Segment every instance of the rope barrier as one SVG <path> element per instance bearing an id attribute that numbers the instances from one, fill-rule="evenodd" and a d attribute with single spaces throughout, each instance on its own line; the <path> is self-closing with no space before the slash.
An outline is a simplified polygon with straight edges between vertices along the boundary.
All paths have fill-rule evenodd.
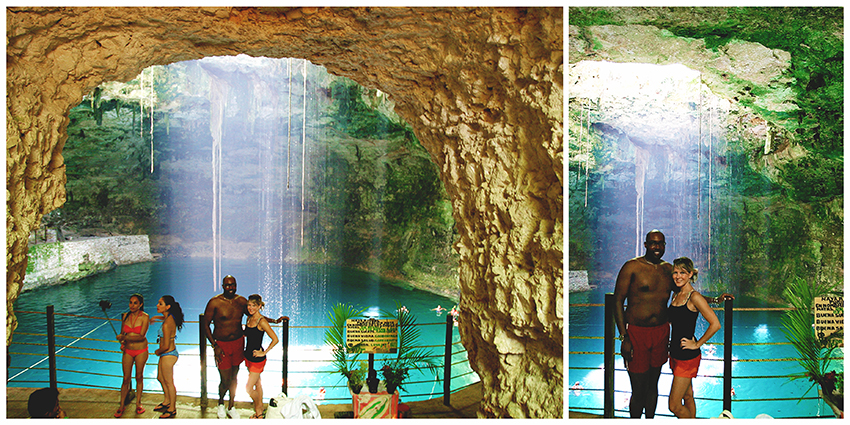
<path id="1" fill-rule="evenodd" d="M 54 357 L 87 362 L 98 362 L 106 364 L 110 369 L 121 370 L 112 365 L 121 365 L 120 361 L 70 355 L 61 355 L 57 353 L 68 349 L 121 355 L 122 351 L 99 348 L 72 346 L 79 341 L 89 341 L 99 343 L 111 343 L 120 344 L 115 339 L 86 338 L 87 336 L 111 321 L 121 322 L 120 318 L 109 318 L 53 312 L 51 308 L 51 315 L 44 312 L 19 310 L 14 312 L 20 317 L 25 314 L 34 314 L 80 318 L 97 320 L 100 324 L 81 337 L 62 335 L 52 335 L 53 338 L 74 339 L 69 345 L 53 345 Z M 48 359 L 44 353 L 7 352 L 11 356 L 37 356 L 43 359 L 28 367 L 14 367 L 7 365 L 8 370 L 21 370 L 18 374 L 6 380 L 7 384 L 13 380 L 15 384 L 43 382 L 37 381 L 14 379 L 27 371 L 45 371 L 91 375 L 100 377 L 122 379 L 123 375 L 57 368 L 45 368 L 37 366 Z M 409 381 L 404 384 L 421 384 L 434 383 L 430 393 L 415 394 L 405 393 L 405 397 L 434 396 L 434 388 L 440 379 L 436 378 L 428 381 Z M 53 375 L 51 379 L 58 384 L 81 387 L 117 389 L 109 386 L 59 381 Z M 332 326 L 291 326 L 285 324 L 271 324 L 272 327 L 291 329 L 328 329 Z M 291 363 L 330 363 L 334 360 L 329 357 L 325 359 L 315 358 L 288 361 Z M 292 370 L 287 373 L 320 374 L 339 374 L 333 370 L 312 370 L 300 371 Z M 16 331 L 13 335 L 42 338 L 51 338 L 48 334 Z M 50 344 L 34 342 L 16 342 L 12 345 L 42 347 L 47 346 L 49 351 Z M 449 347 L 460 345 L 460 350 L 451 350 L 451 355 L 462 354 L 466 351 L 461 341 L 449 342 Z M 291 388 L 347 388 L 347 385 L 331 386 L 320 386 L 291 386 Z M 467 372 L 450 376 L 451 381 L 476 374 L 471 369 Z M 445 344 L 417 346 L 412 348 L 435 349 L 448 348 Z M 157 366 L 158 360 L 149 349 L 150 360 L 144 366 Z M 305 348 L 298 351 L 315 352 L 325 352 L 327 348 Z M 415 326 L 437 326 L 446 327 L 447 323 L 420 323 Z M 464 358 L 457 362 L 451 363 L 449 367 L 464 364 L 469 364 L 468 360 Z M 197 343 L 174 343 L 178 346 L 197 347 Z M 186 356 L 201 357 L 201 353 L 181 353 L 181 357 Z M 350 401 L 350 398 L 325 398 L 324 401 L 333 400 Z M 215 369 L 213 361 L 209 361 L 205 369 Z M 427 358 L 441 358 L 445 354 L 432 354 Z M 457 392 L 469 385 L 453 389 L 451 392 Z M 194 393 L 178 391 L 178 394 L 196 395 Z M 275 372 L 274 367 L 267 367 L 266 371 Z M 156 377 L 142 377 L 146 380 L 156 380 Z M 202 322 L 185 320 L 185 324 Z M 422 371 L 425 367 L 416 367 L 411 369 Z M 162 392 L 157 390 L 150 391 L 146 389 L 146 392 Z M 211 359 L 212 355 L 207 354 L 206 358 Z M 157 344 L 150 342 L 152 346 Z"/>
<path id="2" fill-rule="evenodd" d="M 570 335 L 568 339 L 585 341 L 602 340 L 606 351 L 569 351 L 569 356 L 600 356 L 605 358 L 605 366 L 569 366 L 569 371 L 582 371 L 605 372 L 605 388 L 569 388 L 568 392 L 592 392 L 596 394 L 603 391 L 604 407 L 569 407 L 583 411 L 604 411 L 603 417 L 613 417 L 613 411 L 624 412 L 628 414 L 628 410 L 613 409 L 613 393 L 631 394 L 631 391 L 613 390 L 613 374 L 627 372 L 625 368 L 614 367 L 613 358 L 621 355 L 617 350 L 609 351 L 613 346 L 614 334 L 609 332 L 609 326 L 613 329 L 613 320 L 609 320 L 608 315 L 613 316 L 606 304 L 589 303 L 569 304 L 570 307 L 605 307 L 605 336 Z M 764 358 L 746 359 L 732 358 L 731 347 L 767 347 L 790 346 L 791 342 L 753 342 L 731 343 L 708 341 L 711 346 L 725 346 L 724 351 L 717 350 L 721 358 L 702 358 L 703 361 L 723 363 L 723 372 L 719 374 L 698 374 L 698 378 L 707 379 L 712 381 L 723 380 L 723 398 L 708 398 L 694 397 L 698 400 L 723 403 L 724 409 L 731 410 L 729 393 L 733 392 L 730 377 L 736 380 L 745 379 L 760 379 L 789 380 L 804 377 L 802 372 L 794 374 L 772 375 L 733 375 L 731 365 L 735 363 L 796 363 L 800 360 L 796 358 Z M 797 310 L 791 307 L 746 307 L 732 308 L 732 303 L 728 301 L 723 308 L 712 308 L 724 312 L 726 316 L 720 318 L 729 324 L 724 339 L 731 342 L 731 312 L 781 312 Z M 820 400 L 820 397 L 784 397 L 780 394 L 775 398 L 746 398 L 734 397 L 734 403 L 745 402 Z M 843 361 L 843 357 L 823 357 L 819 360 Z M 613 294 L 606 294 L 606 302 L 613 304 Z M 672 376 L 672 372 L 662 372 L 662 375 Z M 577 393 L 569 397 L 581 396 Z M 603 385 L 599 381 L 596 385 Z M 666 397 L 662 393 L 659 397 Z M 590 344 L 595 346 L 595 342 Z"/>
<path id="3" fill-rule="evenodd" d="M 796 309 L 792 307 L 736 307 L 731 310 L 736 311 L 791 311 Z M 604 304 L 596 303 L 578 303 L 574 304 L 569 304 L 569 307 L 604 307 Z M 721 311 L 725 309 L 721 307 L 711 307 L 712 310 Z"/>

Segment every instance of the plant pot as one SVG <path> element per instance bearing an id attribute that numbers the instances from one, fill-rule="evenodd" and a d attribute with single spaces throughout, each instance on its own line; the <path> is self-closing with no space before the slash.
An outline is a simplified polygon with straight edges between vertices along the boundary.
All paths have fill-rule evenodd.
<path id="1" fill-rule="evenodd" d="M 395 393 L 395 392 L 397 388 L 397 384 L 391 383 L 387 383 L 386 386 L 387 393 L 391 394 Z"/>
<path id="2" fill-rule="evenodd" d="M 353 394 L 358 394 L 361 392 L 362 388 L 362 383 L 357 383 L 349 381 L 348 385 L 350 389 Z"/>
<path id="3" fill-rule="evenodd" d="M 819 396 L 825 401 L 827 405 L 829 405 L 833 412 L 836 418 L 842 418 L 843 416 L 843 411 L 837 406 L 827 399 L 828 398 L 823 397 L 823 391 L 819 387 L 818 392 Z"/>

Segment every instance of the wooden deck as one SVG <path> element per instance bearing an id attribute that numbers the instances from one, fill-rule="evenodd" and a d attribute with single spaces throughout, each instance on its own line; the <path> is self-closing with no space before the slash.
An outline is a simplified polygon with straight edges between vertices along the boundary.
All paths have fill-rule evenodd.
<path id="1" fill-rule="evenodd" d="M 60 405 L 71 418 L 112 418 L 117 407 L 118 391 L 114 390 L 74 388 L 60 388 Z M 409 406 L 413 418 L 477 418 L 477 411 L 482 398 L 481 384 L 480 382 L 450 395 L 451 406 L 444 406 L 442 397 L 430 400 L 409 402 L 400 401 Z M 216 419 L 216 399 L 209 400 L 207 407 L 200 406 L 200 398 L 185 396 L 177 396 L 177 419 Z M 34 388 L 12 388 L 6 387 L 6 418 L 27 418 L 27 399 Z M 161 393 L 148 393 L 143 395 L 143 406 L 147 411 L 142 414 L 135 414 L 135 400 L 128 405 L 122 418 L 135 418 L 156 419 L 161 414 L 152 410 L 162 399 Z M 336 412 L 352 412 L 352 404 L 347 404 L 319 404 L 318 408 L 323 419 L 334 419 Z M 251 403 L 236 401 L 235 406 L 245 420 L 253 413 Z"/>

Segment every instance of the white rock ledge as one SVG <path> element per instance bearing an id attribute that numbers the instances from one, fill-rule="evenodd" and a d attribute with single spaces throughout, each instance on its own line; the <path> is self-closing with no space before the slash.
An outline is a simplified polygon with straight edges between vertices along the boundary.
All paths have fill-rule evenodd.
<path id="1" fill-rule="evenodd" d="M 568 277 L 569 287 L 569 293 L 580 292 L 589 291 L 593 288 L 589 285 L 588 276 L 588 272 L 584 270 L 580 271 L 569 271 Z"/>
<path id="2" fill-rule="evenodd" d="M 150 251 L 149 239 L 147 235 L 133 235 L 131 236 L 115 236 L 74 241 L 59 242 L 31 245 L 29 249 L 27 271 L 24 279 L 22 291 L 59 284 L 69 281 L 75 280 L 108 270 L 116 266 L 149 261 L 154 259 Z"/>

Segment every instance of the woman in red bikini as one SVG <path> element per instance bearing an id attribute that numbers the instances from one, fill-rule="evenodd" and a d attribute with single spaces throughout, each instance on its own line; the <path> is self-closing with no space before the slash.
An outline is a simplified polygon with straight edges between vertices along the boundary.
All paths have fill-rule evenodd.
<path id="1" fill-rule="evenodd" d="M 119 407 L 113 417 L 121 417 L 124 412 L 124 401 L 129 391 L 133 366 L 136 366 L 136 413 L 141 414 L 146 411 L 142 406 L 142 399 L 144 368 L 149 355 L 148 350 L 148 343 L 145 336 L 149 326 L 150 320 L 149 315 L 143 311 L 144 300 L 141 294 L 132 294 L 129 300 L 129 312 L 122 314 L 122 332 L 115 338 L 120 342 L 123 353 L 122 359 L 123 379 L 120 395 Z"/>

